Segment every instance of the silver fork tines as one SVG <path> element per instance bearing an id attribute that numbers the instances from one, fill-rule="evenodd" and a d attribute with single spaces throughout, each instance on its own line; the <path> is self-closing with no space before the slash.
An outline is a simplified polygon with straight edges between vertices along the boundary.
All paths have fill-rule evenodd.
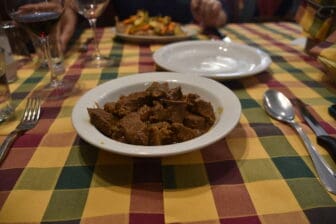
<path id="1" fill-rule="evenodd" d="M 23 134 L 25 132 L 35 127 L 39 119 L 41 111 L 41 102 L 40 98 L 36 97 L 32 98 L 28 98 L 25 109 L 20 122 L 13 132 L 11 132 L 6 138 L 0 148 L 0 164 L 2 163 L 8 152 L 10 148 L 18 136 Z"/>
<path id="2" fill-rule="evenodd" d="M 39 119 L 40 111 L 40 99 L 38 98 L 29 98 L 27 102 L 26 108 L 23 115 L 21 122 L 29 121 L 33 121 L 33 122 L 38 120 Z"/>

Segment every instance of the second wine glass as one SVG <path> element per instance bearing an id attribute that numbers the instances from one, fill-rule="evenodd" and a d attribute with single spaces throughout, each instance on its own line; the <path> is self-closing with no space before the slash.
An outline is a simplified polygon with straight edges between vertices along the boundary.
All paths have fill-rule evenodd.
<path id="1" fill-rule="evenodd" d="M 74 0 L 74 7 L 77 11 L 80 14 L 86 18 L 89 22 L 93 35 L 93 39 L 95 51 L 94 53 L 89 59 L 86 64 L 87 66 L 92 67 L 104 67 L 109 66 L 113 64 L 113 61 L 111 57 L 102 55 L 99 49 L 96 30 L 96 22 L 98 17 L 102 14 L 109 2 L 109 0 Z"/>

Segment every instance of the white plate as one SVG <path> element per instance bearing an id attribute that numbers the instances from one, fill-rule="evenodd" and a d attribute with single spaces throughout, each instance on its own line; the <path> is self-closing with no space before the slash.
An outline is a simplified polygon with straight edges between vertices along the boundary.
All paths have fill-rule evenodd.
<path id="1" fill-rule="evenodd" d="M 234 93 L 222 84 L 210 79 L 169 72 L 156 72 L 152 73 L 145 73 L 128 76 L 112 80 L 100 85 L 84 94 L 76 104 L 72 112 L 72 121 L 73 125 L 80 137 L 89 143 L 99 148 L 112 152 L 125 155 L 141 157 L 153 157 L 173 155 L 187 152 L 204 147 L 226 136 L 236 125 L 239 120 L 241 113 L 241 106 L 240 102 Z M 189 93 L 197 93 L 203 99 L 212 103 L 216 114 L 216 121 L 213 127 L 206 133 L 200 136 L 185 142 L 168 145 L 158 146 L 144 146 L 127 144 L 119 142 L 107 137 L 99 132 L 90 122 L 87 108 L 95 107 L 96 102 L 101 107 L 107 102 L 118 100 L 121 95 L 126 95 L 132 92 L 145 90 L 153 81 L 164 82 L 168 82 L 171 89 L 172 87 L 181 86 L 184 94 Z"/>
<path id="2" fill-rule="evenodd" d="M 259 49 L 249 46 L 231 42 L 208 40 L 202 40 L 198 41 L 185 41 L 166 45 L 156 51 L 153 56 L 155 62 L 161 67 L 167 70 L 182 73 L 189 73 L 219 80 L 234 79 L 257 74 L 268 68 L 271 63 L 271 59 L 269 55 Z"/>
<path id="3" fill-rule="evenodd" d="M 197 31 L 187 26 L 183 26 L 182 29 L 185 33 L 187 35 L 175 36 L 152 36 L 134 35 L 126 34 L 118 32 L 117 32 L 115 28 L 113 28 L 115 32 L 117 37 L 125 41 L 135 43 L 168 43 L 172 42 L 181 41 L 189 39 L 193 36 L 196 35 Z"/>

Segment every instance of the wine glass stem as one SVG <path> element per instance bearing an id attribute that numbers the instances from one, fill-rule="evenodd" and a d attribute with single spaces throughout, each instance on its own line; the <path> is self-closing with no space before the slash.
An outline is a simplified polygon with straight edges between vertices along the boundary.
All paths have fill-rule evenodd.
<path id="1" fill-rule="evenodd" d="M 44 57 L 45 58 L 47 59 L 48 66 L 51 74 L 51 78 L 50 85 L 55 87 L 57 86 L 59 81 L 56 73 L 53 64 L 50 51 L 49 40 L 48 36 L 44 37 L 42 37 L 40 38 L 41 46 Z"/>
<path id="2" fill-rule="evenodd" d="M 96 30 L 96 18 L 92 18 L 94 19 L 89 19 L 90 26 L 93 34 L 93 39 L 95 50 L 95 58 L 100 59 L 101 55 L 98 45 Z"/>

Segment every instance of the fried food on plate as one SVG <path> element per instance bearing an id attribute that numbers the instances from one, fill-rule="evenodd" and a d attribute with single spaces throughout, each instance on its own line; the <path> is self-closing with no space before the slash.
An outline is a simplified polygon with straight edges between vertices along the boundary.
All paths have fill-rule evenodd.
<path id="1" fill-rule="evenodd" d="M 150 17 L 147 11 L 139 10 L 137 13 L 122 21 L 117 21 L 116 26 L 117 32 L 124 34 L 130 35 L 159 36 L 177 36 L 186 35 L 182 29 L 180 24 L 176 22 L 172 21 L 171 16 L 160 16 Z"/>

